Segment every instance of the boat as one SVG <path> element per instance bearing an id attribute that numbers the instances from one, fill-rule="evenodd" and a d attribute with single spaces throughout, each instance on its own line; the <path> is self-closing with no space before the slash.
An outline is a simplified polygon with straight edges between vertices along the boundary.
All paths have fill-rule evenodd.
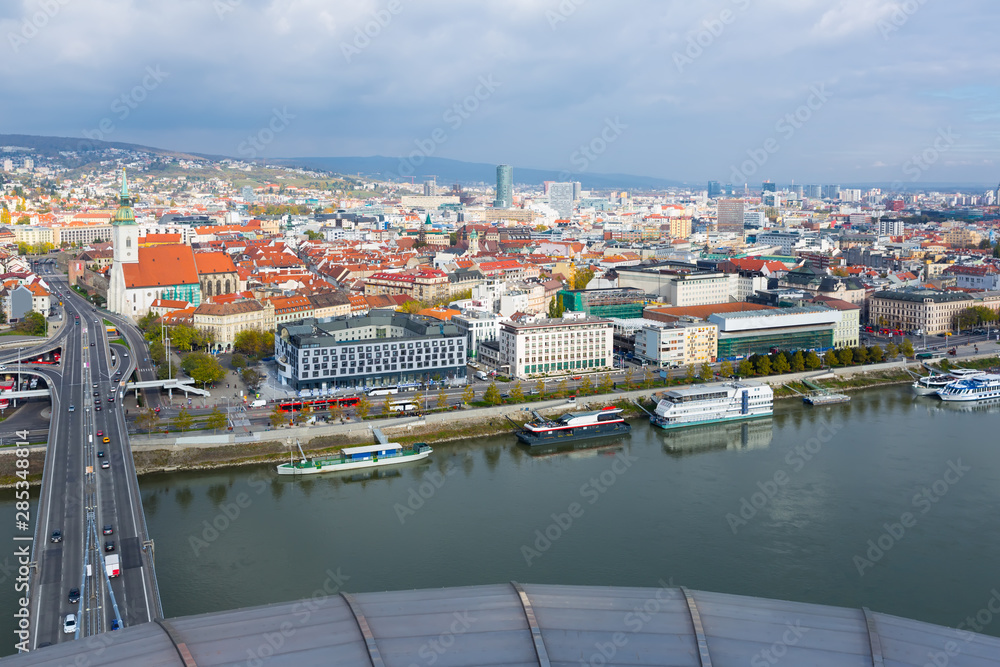
<path id="1" fill-rule="evenodd" d="M 931 369 L 931 374 L 917 379 L 911 386 L 914 392 L 918 395 L 924 396 L 929 395 L 935 395 L 939 390 L 944 388 L 948 383 L 958 379 L 975 376 L 983 372 L 981 370 L 956 368 L 944 373 L 936 372 Z"/>
<path id="2" fill-rule="evenodd" d="M 277 474 L 282 475 L 304 475 L 344 471 L 395 465 L 425 459 L 433 452 L 432 448 L 424 443 L 417 443 L 411 448 L 405 448 L 396 442 L 356 447 L 343 448 L 338 455 L 331 457 L 311 459 L 304 458 L 277 466 Z"/>
<path id="3" fill-rule="evenodd" d="M 949 382 L 946 386 L 937 392 L 939 397 L 944 401 L 966 402 L 1000 398 L 1000 375 L 983 373 L 974 375 Z"/>
<path id="4" fill-rule="evenodd" d="M 556 444 L 598 437 L 624 435 L 629 433 L 631 428 L 622 415 L 623 409 L 610 406 L 601 410 L 581 412 L 569 412 L 554 420 L 547 419 L 536 411 L 532 411 L 534 418 L 515 432 L 519 440 L 531 446 Z"/>
<path id="5" fill-rule="evenodd" d="M 676 389 L 665 392 L 657 405 L 655 412 L 650 418 L 651 424 L 664 429 L 669 429 L 770 416 L 773 412 L 773 391 L 769 385 L 755 381 L 740 380 L 732 382 L 716 383 Z"/>

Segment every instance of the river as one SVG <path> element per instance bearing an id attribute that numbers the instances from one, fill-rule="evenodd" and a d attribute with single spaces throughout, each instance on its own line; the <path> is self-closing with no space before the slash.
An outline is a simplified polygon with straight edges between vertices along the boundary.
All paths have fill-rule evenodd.
<path id="1" fill-rule="evenodd" d="M 813 409 L 790 400 L 778 403 L 773 418 L 737 425 L 705 427 L 665 433 L 635 419 L 630 437 L 575 452 L 530 451 L 509 435 L 439 444 L 429 461 L 376 472 L 344 473 L 301 479 L 278 478 L 270 466 L 143 476 L 140 482 L 150 534 L 155 538 L 157 575 L 167 617 L 293 600 L 336 585 L 349 592 L 471 585 L 509 581 L 595 585 L 659 586 L 661 582 L 698 589 L 876 610 L 953 627 L 985 607 L 1000 584 L 1000 438 L 1000 406 L 980 406 L 964 410 L 911 394 L 908 387 L 889 387 L 856 393 L 850 403 Z M 13 578 L 8 574 L 0 584 L 0 600 L 6 609 L 14 609 Z M 13 535 L 13 500 L 8 493 L 0 506 L 6 529 Z M 1000 637 L 1000 618 L 983 631 Z"/>

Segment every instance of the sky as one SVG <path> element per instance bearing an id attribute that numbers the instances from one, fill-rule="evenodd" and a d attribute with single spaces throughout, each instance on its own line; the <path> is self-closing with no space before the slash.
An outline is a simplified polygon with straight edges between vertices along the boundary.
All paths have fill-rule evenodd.
<path id="1" fill-rule="evenodd" d="M 9 0 L 0 4 L 0 74 L 4 100 L 0 107 L 0 132 L 89 138 L 138 143 L 167 149 L 250 158 L 381 155 L 399 157 L 402 168 L 427 156 L 587 173 L 630 173 L 692 182 L 777 183 L 997 183 L 1000 179 L 1000 53 L 994 35 L 1000 8 L 994 0 L 681 0 L 63 0 Z"/>

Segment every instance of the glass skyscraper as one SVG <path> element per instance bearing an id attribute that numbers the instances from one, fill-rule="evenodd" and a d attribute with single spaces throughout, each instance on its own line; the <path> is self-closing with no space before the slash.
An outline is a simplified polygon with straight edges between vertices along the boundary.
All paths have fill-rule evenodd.
<path id="1" fill-rule="evenodd" d="M 513 207 L 513 191 L 512 187 L 513 173 L 512 167 L 508 165 L 499 165 L 497 168 L 497 178 L 496 199 L 494 202 L 494 208 L 509 209 Z"/>

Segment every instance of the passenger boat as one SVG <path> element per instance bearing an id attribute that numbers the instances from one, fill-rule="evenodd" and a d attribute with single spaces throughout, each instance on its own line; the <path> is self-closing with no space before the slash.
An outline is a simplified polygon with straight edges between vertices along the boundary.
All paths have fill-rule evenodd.
<path id="1" fill-rule="evenodd" d="M 653 425 L 666 429 L 770 416 L 773 412 L 773 391 L 769 385 L 754 381 L 723 382 L 676 389 L 665 392 L 650 420 Z"/>
<path id="2" fill-rule="evenodd" d="M 286 463 L 277 466 L 278 475 L 304 475 L 388 466 L 425 459 L 433 452 L 432 447 L 420 442 L 411 448 L 404 449 L 398 442 L 347 448 L 342 449 L 339 456 L 313 459 L 304 458 L 299 461 Z"/>
<path id="3" fill-rule="evenodd" d="M 610 406 L 601 410 L 593 411 L 567 413 L 555 420 L 548 419 L 533 411 L 534 419 L 515 432 L 519 440 L 531 446 L 561 443 L 590 438 L 629 434 L 631 427 L 622 416 L 623 409 Z"/>
<path id="4" fill-rule="evenodd" d="M 1000 375 L 982 373 L 952 381 L 938 391 L 938 396 L 945 401 L 977 401 L 1000 398 Z"/>
<path id="5" fill-rule="evenodd" d="M 935 395 L 939 390 L 944 388 L 948 383 L 958 379 L 974 376 L 982 373 L 982 371 L 971 369 L 964 369 L 958 368 L 944 373 L 937 373 L 932 371 L 930 375 L 919 378 L 911 385 L 914 393 L 921 396 L 930 395 Z"/>

